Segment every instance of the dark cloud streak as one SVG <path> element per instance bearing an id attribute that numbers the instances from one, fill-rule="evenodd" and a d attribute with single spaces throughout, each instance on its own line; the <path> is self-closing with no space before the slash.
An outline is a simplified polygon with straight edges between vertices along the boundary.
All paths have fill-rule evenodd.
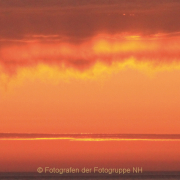
<path id="1" fill-rule="evenodd" d="M 15 39 L 22 39 L 28 35 L 34 35 L 38 34 L 47 35 L 53 35 L 55 34 L 68 37 L 72 40 L 75 39 L 79 39 L 88 38 L 100 33 L 107 33 L 112 34 L 126 32 L 137 34 L 155 34 L 160 32 L 169 33 L 180 31 L 180 26 L 178 17 L 180 17 L 180 1 L 161 0 L 151 1 L 146 1 L 138 0 L 132 1 L 118 0 L 110 1 L 106 0 L 98 1 L 90 0 L 86 1 L 64 0 L 54 0 L 48 1 L 36 0 L 5 0 L 7 1 L 0 0 L 0 38 Z M 126 16 L 122 16 L 125 12 Z M 132 12 L 135 16 L 131 16 Z"/>

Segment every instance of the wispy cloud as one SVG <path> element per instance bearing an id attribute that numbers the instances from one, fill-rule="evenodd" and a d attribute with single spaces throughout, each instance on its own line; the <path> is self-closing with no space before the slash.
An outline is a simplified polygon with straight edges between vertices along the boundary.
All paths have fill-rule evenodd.
<path id="1" fill-rule="evenodd" d="M 35 66 L 39 64 L 45 64 L 49 66 L 55 65 L 56 66 L 66 68 L 71 68 L 75 69 L 79 71 L 84 71 L 93 67 L 97 63 L 101 63 L 107 66 L 111 66 L 113 62 L 123 63 L 133 58 L 135 62 L 147 63 L 154 67 L 159 66 L 170 65 L 180 63 L 180 47 L 179 49 L 180 38 L 179 37 L 164 38 L 166 34 L 159 34 L 149 37 L 145 37 L 137 35 L 113 35 L 103 34 L 105 35 L 100 35 L 82 43 L 76 44 L 71 43 L 67 42 L 48 42 L 46 43 L 41 41 L 37 42 L 11 43 L 11 44 L 2 46 L 0 50 L 0 63 L 3 68 L 5 72 L 16 72 L 17 68 L 26 67 L 30 67 Z M 42 35 L 38 35 L 38 37 L 49 38 L 49 36 Z"/>
<path id="2" fill-rule="evenodd" d="M 84 72 L 93 68 L 99 63 L 106 67 L 110 67 L 113 63 L 118 63 L 123 66 L 131 64 L 134 67 L 138 67 L 138 63 L 145 64 L 152 69 L 157 67 L 161 69 L 165 66 L 170 69 L 173 68 L 179 68 L 180 54 L 179 41 L 180 43 L 180 26 L 178 18 L 180 15 L 179 6 L 179 1 L 173 1 L 168 0 L 164 1 L 143 1 L 141 0 L 128 2 L 123 0 L 101 1 L 84 1 L 62 0 L 42 1 L 28 0 L 20 1 L 22 0 L 8 0 L 4 1 L 0 1 L 0 63 L 1 74 L 10 75 L 16 74 L 19 69 L 36 67 L 41 64 L 50 67 L 56 66 L 60 69 L 71 70 L 75 70 L 79 72 Z"/>

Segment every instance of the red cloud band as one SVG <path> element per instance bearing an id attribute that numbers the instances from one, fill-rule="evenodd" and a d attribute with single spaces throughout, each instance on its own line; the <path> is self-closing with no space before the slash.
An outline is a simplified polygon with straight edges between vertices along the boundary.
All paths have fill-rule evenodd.
<path id="1" fill-rule="evenodd" d="M 112 36 L 106 35 L 102 37 L 98 36 L 88 41 L 84 42 L 80 44 L 74 44 L 66 42 L 62 42 L 46 43 L 42 42 L 20 43 L 16 43 L 6 46 L 1 47 L 0 54 L 0 63 L 3 68 L 8 72 L 16 72 L 18 67 L 31 67 L 41 63 L 48 65 L 56 65 L 60 67 L 62 66 L 66 68 L 73 68 L 82 71 L 91 68 L 95 63 L 100 62 L 109 65 L 116 61 L 121 62 L 125 61 L 129 58 L 133 58 L 137 61 L 148 62 L 154 65 L 160 65 L 172 63 L 175 61 L 180 63 L 180 48 L 178 44 L 180 43 L 180 39 L 172 37 L 173 38 L 157 39 L 155 36 L 148 39 L 138 36 L 128 36 L 119 38 L 115 38 Z"/>

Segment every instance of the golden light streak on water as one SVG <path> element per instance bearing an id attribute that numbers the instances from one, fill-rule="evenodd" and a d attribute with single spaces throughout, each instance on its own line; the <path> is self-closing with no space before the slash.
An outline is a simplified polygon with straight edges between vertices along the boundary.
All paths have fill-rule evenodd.
<path id="1" fill-rule="evenodd" d="M 11 140 L 9 141 L 27 141 L 32 140 L 30 141 L 37 140 L 62 140 L 79 141 L 180 141 L 180 139 L 158 139 L 138 138 L 139 139 L 135 138 L 134 139 L 132 138 L 81 138 L 65 137 L 54 137 L 52 138 L 0 138 L 0 142 L 1 140 L 6 141 L 7 139 L 7 141 Z"/>

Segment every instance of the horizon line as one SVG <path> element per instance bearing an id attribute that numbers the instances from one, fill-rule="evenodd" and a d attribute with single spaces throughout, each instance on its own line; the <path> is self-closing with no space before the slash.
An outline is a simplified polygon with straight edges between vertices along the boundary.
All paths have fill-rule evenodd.
<path id="1" fill-rule="evenodd" d="M 180 141 L 180 134 L 87 134 L 89 133 L 83 134 L 48 134 L 22 133 L 0 133 L 0 141 L 3 140 L 48 140 L 60 140 L 79 141 Z"/>
<path id="2" fill-rule="evenodd" d="M 178 134 L 174 134 L 166 133 L 168 134 L 162 133 L 38 133 L 34 132 L 36 133 L 32 132 L 33 133 L 29 132 L 31 133 L 24 132 L 20 133 L 22 132 L 18 133 L 20 132 L 0 132 L 0 134 L 33 134 L 37 135 L 35 134 L 40 135 L 88 135 L 86 134 L 95 135 L 107 135 L 105 134 L 110 135 L 180 135 L 180 133 Z"/>

